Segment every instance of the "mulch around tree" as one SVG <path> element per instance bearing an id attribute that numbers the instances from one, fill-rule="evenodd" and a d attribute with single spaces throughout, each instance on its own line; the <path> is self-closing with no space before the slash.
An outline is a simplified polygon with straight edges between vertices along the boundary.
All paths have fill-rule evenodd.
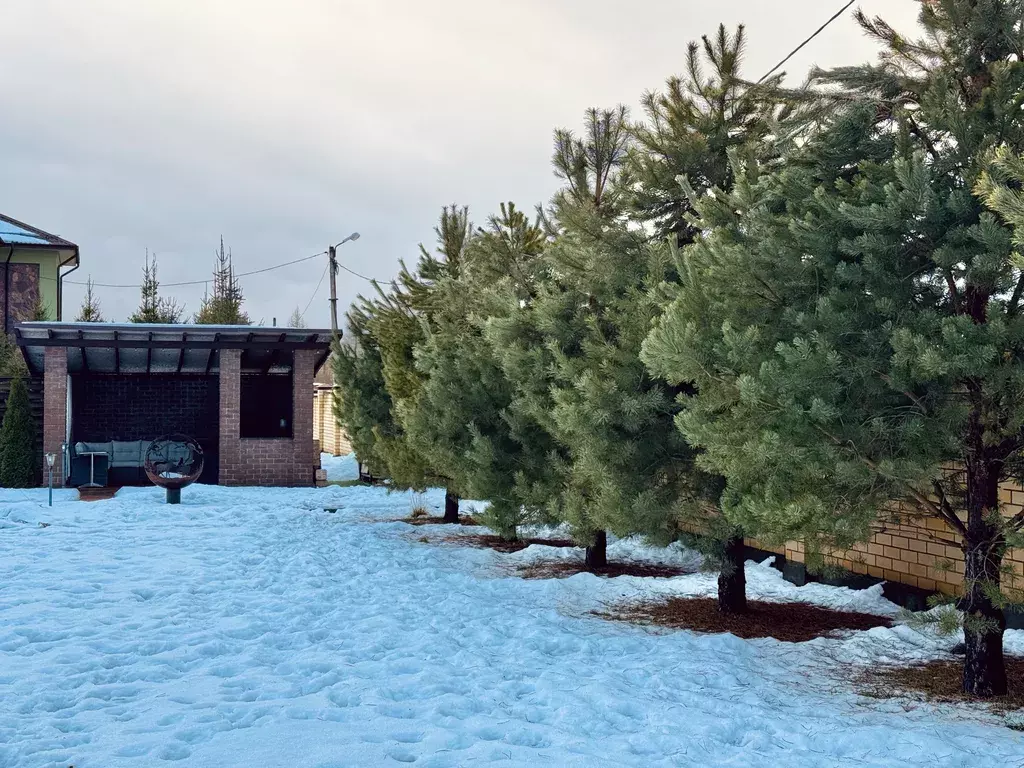
<path id="1" fill-rule="evenodd" d="M 930 702 L 947 703 L 968 703 L 981 704 L 997 712 L 1007 712 L 1024 709 L 1024 658 L 1007 656 L 1005 660 L 1010 693 L 1006 696 L 983 700 L 965 694 L 961 691 L 963 664 L 962 657 L 957 659 L 942 659 L 920 664 L 899 667 L 886 665 L 866 670 L 858 677 L 862 693 L 873 698 L 903 698 L 910 697 Z"/>
<path id="2" fill-rule="evenodd" d="M 442 516 L 416 515 L 408 517 L 393 519 L 387 522 L 400 522 L 415 526 L 438 525 L 447 524 Z M 467 515 L 461 515 L 458 524 L 471 527 L 480 525 L 475 519 Z"/>
<path id="3" fill-rule="evenodd" d="M 582 560 L 534 563 L 520 566 L 516 569 L 517 575 L 529 580 L 556 579 L 567 578 L 582 573 L 588 573 L 607 578 L 626 576 L 653 578 L 670 578 L 693 573 L 696 571 L 675 566 L 632 563 L 610 563 L 603 567 L 587 568 Z"/>
<path id="4" fill-rule="evenodd" d="M 703 633 L 730 633 L 743 639 L 767 638 L 796 643 L 829 636 L 840 630 L 866 630 L 876 627 L 891 627 L 891 619 L 864 613 L 839 611 L 804 603 L 773 603 L 748 600 L 749 613 L 739 616 L 724 614 L 718 610 L 717 600 L 712 598 L 672 598 L 656 601 L 620 605 L 594 614 L 603 618 L 637 624 L 687 630 Z"/>
<path id="5" fill-rule="evenodd" d="M 470 547 L 491 549 L 503 553 L 511 553 L 521 551 L 532 545 L 538 545 L 563 548 L 578 546 L 571 539 L 556 539 L 534 538 L 507 540 L 495 535 L 474 534 L 472 535 L 452 535 L 443 537 L 437 540 L 443 543 Z"/>

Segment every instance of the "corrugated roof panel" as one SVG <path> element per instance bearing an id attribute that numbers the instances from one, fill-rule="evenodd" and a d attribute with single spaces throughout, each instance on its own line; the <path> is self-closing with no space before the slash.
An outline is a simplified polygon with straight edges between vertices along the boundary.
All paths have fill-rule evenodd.
<path id="1" fill-rule="evenodd" d="M 0 241 L 7 243 L 42 245 L 51 244 L 48 240 L 34 235 L 14 233 L 0 232 Z"/>
<path id="2" fill-rule="evenodd" d="M 23 235 L 31 235 L 35 234 L 26 228 L 6 219 L 0 219 L 0 234 Z"/>
<path id="3" fill-rule="evenodd" d="M 52 245 L 59 248 L 78 248 L 74 244 L 60 237 L 23 223 L 4 215 L 0 213 L 0 242 L 7 244 L 38 245 Z"/>

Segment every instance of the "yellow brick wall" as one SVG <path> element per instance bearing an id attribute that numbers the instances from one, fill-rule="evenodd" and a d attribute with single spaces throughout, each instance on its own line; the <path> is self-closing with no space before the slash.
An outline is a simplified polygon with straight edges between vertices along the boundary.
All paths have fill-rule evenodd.
<path id="1" fill-rule="evenodd" d="M 902 507 L 891 520 L 880 521 L 869 543 L 856 545 L 849 550 L 823 553 L 828 563 L 840 566 L 852 572 L 946 594 L 958 593 L 963 582 L 964 564 L 959 535 L 943 521 L 932 517 L 917 517 Z M 1024 509 L 1024 487 L 1007 483 L 999 490 L 1003 514 L 1009 518 Z M 1011 581 L 1010 586 L 1019 589 L 1024 585 L 1024 550 L 1010 550 L 1005 561 L 1013 570 L 1019 580 Z M 802 542 L 788 542 L 785 546 L 785 556 L 789 561 L 804 562 L 807 553 Z"/>
<path id="2" fill-rule="evenodd" d="M 314 392 L 313 404 L 314 416 L 314 438 L 320 441 L 321 450 L 334 456 L 347 455 L 353 451 L 346 435 L 336 422 L 333 409 L 334 401 L 333 389 L 325 387 L 317 387 Z"/>

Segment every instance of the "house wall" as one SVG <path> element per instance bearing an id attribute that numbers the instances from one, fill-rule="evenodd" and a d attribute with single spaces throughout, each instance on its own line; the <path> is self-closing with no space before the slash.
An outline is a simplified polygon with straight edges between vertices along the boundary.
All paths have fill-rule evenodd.
<path id="1" fill-rule="evenodd" d="M 957 594 L 961 591 L 964 575 L 964 560 L 961 548 L 962 538 L 943 521 L 935 518 L 916 516 L 910 508 L 896 507 L 892 514 L 881 517 L 872 538 L 865 544 L 859 544 L 847 551 L 831 551 L 824 553 L 826 562 L 840 566 L 853 573 L 866 575 L 874 578 L 901 583 L 927 591 Z M 1007 482 L 1000 487 L 1001 513 L 1008 518 L 1024 510 L 1024 487 Z M 1003 576 L 1004 587 L 1016 590 L 1024 589 L 1024 549 L 1009 550 L 1004 562 L 1013 574 Z M 802 563 L 806 561 L 806 548 L 802 542 L 788 542 L 783 550 L 788 562 Z"/>
<path id="2" fill-rule="evenodd" d="M 15 247 L 11 260 L 11 264 L 27 264 L 38 265 L 38 294 L 47 312 L 48 319 L 57 319 L 57 286 L 58 266 L 61 259 L 61 253 L 55 250 L 35 249 L 20 249 Z M 6 264 L 8 248 L 0 247 L 0 280 L 2 280 L 2 267 Z M 31 319 L 31 313 L 29 316 L 13 315 L 12 322 Z M 0 294 L 0 308 L 2 308 L 2 294 Z M 4 286 L 0 281 L 0 292 Z"/>
<path id="3" fill-rule="evenodd" d="M 347 455 L 353 451 L 347 436 L 334 417 L 334 390 L 330 387 L 319 386 L 314 390 L 313 403 L 313 431 L 315 439 L 319 441 L 321 450 L 335 456 Z"/>
<path id="4" fill-rule="evenodd" d="M 296 350 L 294 354 L 292 438 L 256 438 L 244 439 L 240 437 L 240 352 L 236 350 L 221 350 L 220 358 L 220 484 L 226 485 L 273 486 L 313 486 L 315 481 L 315 460 L 313 426 L 313 369 L 317 352 L 313 350 Z"/>

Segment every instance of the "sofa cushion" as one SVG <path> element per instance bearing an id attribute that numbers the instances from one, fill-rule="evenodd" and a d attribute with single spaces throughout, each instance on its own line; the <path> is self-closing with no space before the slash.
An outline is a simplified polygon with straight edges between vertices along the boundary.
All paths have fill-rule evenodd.
<path id="1" fill-rule="evenodd" d="M 114 441 L 112 444 L 112 450 L 111 467 L 117 468 L 130 467 L 137 467 L 141 466 L 140 454 L 142 441 Z"/>

